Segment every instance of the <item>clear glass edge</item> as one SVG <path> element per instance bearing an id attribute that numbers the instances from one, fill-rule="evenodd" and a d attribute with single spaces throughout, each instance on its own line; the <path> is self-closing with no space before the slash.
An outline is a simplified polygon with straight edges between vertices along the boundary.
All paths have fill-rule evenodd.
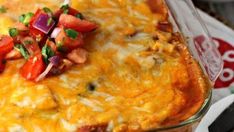
<path id="1" fill-rule="evenodd" d="M 191 0 L 179 0 L 175 2 L 174 0 L 165 0 L 165 4 L 166 4 L 170 3 L 169 5 L 167 5 L 167 6 L 169 10 L 169 22 L 170 20 L 176 32 L 178 31 L 181 34 L 185 44 L 186 44 L 190 52 L 194 59 L 196 59 L 199 64 L 205 75 L 207 75 L 211 84 L 213 85 L 218 77 L 222 71 L 224 63 L 223 63 L 221 55 L 218 51 L 218 50 L 215 46 L 215 44 L 211 37 L 210 33 L 209 33 L 207 28 L 203 20 L 197 10 L 194 6 Z M 202 57 L 201 59 L 198 55 L 198 51 L 194 51 L 193 47 L 190 47 L 192 44 L 194 47 L 195 43 L 190 41 L 194 39 L 193 37 L 198 37 L 196 36 L 190 36 L 195 34 L 192 33 L 197 33 L 197 31 L 195 31 L 192 29 L 193 30 L 192 32 L 190 28 L 190 31 L 182 30 L 189 27 L 193 27 L 192 23 L 195 23 L 196 26 L 199 26 L 199 31 L 200 35 L 202 35 L 207 39 L 210 46 L 213 51 L 212 50 L 212 54 L 213 58 L 215 55 L 216 60 L 219 60 L 219 65 L 218 70 L 216 66 L 215 68 L 216 68 L 215 74 L 213 74 L 217 76 L 212 76 L 212 78 L 209 77 L 211 77 L 207 70 L 205 69 L 204 64 L 203 62 L 202 64 Z M 180 12 L 181 10 L 178 11 L 177 8 L 181 8 L 179 2 L 181 2 L 181 1 L 189 7 L 187 10 L 189 9 L 188 13 L 189 12 L 192 12 L 192 14 L 186 13 L 186 19 L 189 19 L 187 18 L 188 16 L 191 18 L 196 19 L 191 22 L 191 19 L 189 24 L 190 25 L 184 24 L 189 22 L 186 20 L 185 19 L 184 14 Z M 171 4 L 171 2 L 171 1 L 173 1 L 174 3 L 175 4 Z M 180 15 L 178 18 L 178 14 Z M 181 11 L 183 12 L 185 10 Z M 217 61 L 216 64 L 218 64 Z M 184 17 L 179 17 L 182 16 Z M 211 69 L 213 68 L 208 68 Z"/>
<path id="2" fill-rule="evenodd" d="M 205 24 L 205 23 L 201 17 L 197 10 L 193 4 L 194 3 L 190 0 L 185 0 L 191 8 L 192 12 L 193 10 L 194 16 L 194 18 L 195 16 L 200 23 L 204 31 L 209 38 L 211 38 L 211 36 Z M 218 75 L 220 75 L 222 71 L 224 66 L 224 62 L 222 61 L 220 70 Z M 213 80 L 217 80 L 219 76 L 215 76 L 217 77 Z M 216 52 L 219 54 L 220 57 L 222 55 L 218 52 Z M 215 45 L 212 39 L 211 42 Z M 211 80 L 212 85 L 216 82 L 212 82 Z"/>
<path id="3" fill-rule="evenodd" d="M 208 111 L 211 105 L 212 93 L 212 87 L 210 87 L 208 91 L 206 99 L 205 99 L 203 104 L 199 110 L 192 116 L 186 120 L 182 122 L 177 125 L 170 126 L 159 128 L 153 128 L 147 131 L 163 131 L 175 129 L 187 126 L 188 125 L 190 125 L 202 119 L 202 118 Z M 191 0 L 185 0 L 190 6 L 192 11 L 194 12 L 194 17 L 196 17 L 198 21 L 199 21 L 202 26 L 203 29 L 206 34 L 206 35 L 210 37 L 210 35 L 205 25 L 203 19 L 202 21 L 201 17 L 194 6 Z M 222 62 L 221 66 L 222 64 L 220 71 L 221 74 L 222 70 L 224 64 Z M 214 82 L 210 82 L 211 84 L 212 86 Z M 184 35 L 183 33 L 182 35 Z M 218 79 L 218 76 L 217 77 Z"/>
<path id="4" fill-rule="evenodd" d="M 203 104 L 197 113 L 196 112 L 193 116 L 186 120 L 182 122 L 177 125 L 170 126 L 159 128 L 153 128 L 147 131 L 150 131 L 148 132 L 153 131 L 160 131 L 158 132 L 163 131 L 170 130 L 178 128 L 184 127 L 191 124 L 196 122 L 200 120 L 205 115 L 209 109 L 211 104 L 212 94 L 212 90 L 210 87 L 210 90 L 209 90 L 207 98 L 205 99 Z"/>

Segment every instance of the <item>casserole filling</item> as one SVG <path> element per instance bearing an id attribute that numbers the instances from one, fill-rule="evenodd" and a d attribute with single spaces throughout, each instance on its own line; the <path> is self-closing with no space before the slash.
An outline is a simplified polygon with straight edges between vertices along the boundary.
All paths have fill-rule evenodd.
<path id="1" fill-rule="evenodd" d="M 72 7 L 80 11 L 87 19 L 95 22 L 99 26 L 96 30 L 85 35 L 84 40 L 84 49 L 88 51 L 87 61 L 82 64 L 75 65 L 60 75 L 48 77 L 38 82 L 34 82 L 27 80 L 20 75 L 19 69 L 26 61 L 22 59 L 18 60 L 7 61 L 4 72 L 0 74 L 0 131 L 89 131 L 93 130 L 102 131 L 109 131 L 146 130 L 178 124 L 193 115 L 200 108 L 206 97 L 206 92 L 208 87 L 207 82 L 201 70 L 196 61 L 192 58 L 187 49 L 179 34 L 173 32 L 167 17 L 167 9 L 162 1 L 130 0 L 72 0 Z M 46 6 L 52 9 L 59 8 L 61 2 L 57 1 L 36 0 L 32 1 L 23 0 L 19 1 L 16 0 L 11 2 L 5 1 L 0 1 L 1 5 L 7 9 L 5 13 L 0 13 L 1 32 L 6 34 L 9 27 L 18 19 L 14 16 Z M 41 4 L 32 4 L 34 8 L 29 8 L 27 4 L 36 2 Z"/>

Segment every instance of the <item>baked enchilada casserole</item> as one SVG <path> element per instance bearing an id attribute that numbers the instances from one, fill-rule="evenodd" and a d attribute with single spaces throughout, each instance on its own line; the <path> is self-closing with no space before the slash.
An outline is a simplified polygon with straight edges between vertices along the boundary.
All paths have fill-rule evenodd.
<path id="1" fill-rule="evenodd" d="M 63 1 L 55 0 L 0 0 L 0 29 L 1 33 L 0 46 L 0 131 L 22 132 L 27 131 L 46 131 L 50 132 L 57 131 L 79 131 L 83 132 L 96 131 L 144 131 L 178 124 L 195 114 L 204 102 L 209 85 L 198 64 L 191 56 L 180 34 L 173 31 L 173 28 L 168 19 L 168 10 L 163 0 L 72 0 L 71 5 L 66 4 L 62 5 Z"/>

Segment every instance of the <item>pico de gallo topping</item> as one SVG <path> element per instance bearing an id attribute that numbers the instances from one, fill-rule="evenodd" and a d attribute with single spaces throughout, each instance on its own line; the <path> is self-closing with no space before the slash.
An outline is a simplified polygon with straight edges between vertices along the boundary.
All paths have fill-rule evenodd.
<path id="1" fill-rule="evenodd" d="M 50 9 L 46 7 L 39 9 L 34 13 L 28 12 L 30 13 L 23 14 L 19 17 L 19 21 L 13 27 L 9 29 L 9 35 L 0 35 L 0 73 L 4 71 L 6 61 L 24 58 L 26 61 L 24 65 L 18 70 L 21 76 L 28 80 L 37 82 L 42 80 L 49 75 L 54 75 L 61 74 L 75 64 L 81 64 L 86 62 L 88 53 L 83 47 L 84 43 L 84 38 L 85 34 L 93 31 L 98 28 L 97 24 L 88 20 L 77 10 L 73 8 L 68 5 L 63 5 L 61 8 L 54 12 Z"/>

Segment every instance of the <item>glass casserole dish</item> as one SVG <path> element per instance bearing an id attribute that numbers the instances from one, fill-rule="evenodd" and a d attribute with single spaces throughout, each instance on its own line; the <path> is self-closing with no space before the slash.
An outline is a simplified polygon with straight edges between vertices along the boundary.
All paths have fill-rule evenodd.
<path id="1" fill-rule="evenodd" d="M 0 115 L 0 131 L 6 131 L 12 128 L 30 130 L 35 129 L 34 126 L 42 130 L 59 131 L 112 131 L 143 130 L 162 131 L 175 130 L 179 131 L 186 130 L 198 120 L 199 120 L 209 107 L 211 94 L 211 86 L 222 68 L 222 62 L 218 53 L 210 40 L 191 5 L 190 1 L 156 0 L 148 0 L 149 3 L 154 3 L 146 5 L 145 0 L 73 0 L 73 6 L 81 12 L 88 19 L 97 23 L 99 28 L 89 34 L 85 34 L 85 44 L 83 48 L 89 52 L 88 62 L 73 67 L 60 75 L 45 78 L 35 83 L 26 80 L 17 72 L 21 67 L 25 60 L 7 61 L 6 68 L 3 74 L 0 74 L 0 87 L 3 86 L 0 95 L 5 95 L 0 98 L 7 101 L 1 103 Z M 27 3 L 33 7 L 25 5 L 28 0 L 9 3 L 5 5 L 8 9 L 6 13 L 1 15 L 8 18 L 14 16 L 30 11 L 46 6 L 54 9 L 59 6 L 52 1 L 46 1 L 47 4 L 43 5 L 43 0 L 38 0 L 41 4 L 35 4 L 36 0 Z M 169 23 L 162 23 L 162 29 L 157 30 L 158 22 L 165 17 L 170 19 Z M 149 6 L 159 12 L 154 14 L 149 8 Z M 175 125 L 164 125 L 168 120 Z M 205 78 L 200 68 L 201 67 L 207 77 Z M 62 32 L 62 36 L 70 37 Z M 56 6 L 51 6 L 47 3 L 52 3 Z M 79 14 L 77 19 L 83 19 Z M 49 40 L 56 43 L 56 39 Z M 171 22 L 173 26 L 167 27 Z M 70 58 L 64 55 L 63 58 Z M 62 16 L 66 16 L 66 11 Z M 196 63 L 200 62 L 200 67 Z M 7 86 L 3 83 L 9 83 Z M 204 84 L 203 88 L 200 84 Z M 203 107 L 197 112 L 201 106 Z M 196 112 L 198 113 L 191 117 Z M 163 30 L 169 30 L 169 32 Z"/>
<path id="2" fill-rule="evenodd" d="M 166 128 L 153 129 L 149 131 L 176 132 L 191 132 L 195 131 L 197 126 L 202 118 L 206 113 L 208 111 L 211 104 L 212 88 L 223 67 L 223 61 L 221 56 L 216 46 L 211 38 L 207 29 L 202 19 L 198 13 L 191 0 L 164 0 L 169 10 L 169 21 L 173 24 L 174 30 L 182 34 L 185 43 L 189 49 L 190 52 L 193 56 L 199 63 L 204 73 L 209 80 L 210 88 L 207 92 L 207 97 L 199 111 L 196 112 L 193 116 L 177 125 L 165 127 Z"/>

